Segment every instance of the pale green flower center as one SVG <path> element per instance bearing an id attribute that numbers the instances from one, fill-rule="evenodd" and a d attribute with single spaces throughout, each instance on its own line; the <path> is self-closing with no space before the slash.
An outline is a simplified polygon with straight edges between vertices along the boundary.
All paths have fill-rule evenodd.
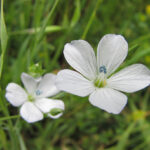
<path id="1" fill-rule="evenodd" d="M 100 66 L 99 70 L 99 74 L 95 81 L 94 80 L 94 85 L 99 88 L 101 88 L 105 87 L 107 83 L 106 80 L 106 76 L 107 70 L 105 66 L 103 65 L 104 66 Z"/>
<path id="2" fill-rule="evenodd" d="M 37 95 L 38 96 L 42 94 L 42 91 L 38 90 L 37 91 L 36 89 L 35 94 L 31 95 L 33 94 L 28 94 L 28 101 L 33 102 L 35 101 Z"/>
<path id="3" fill-rule="evenodd" d="M 94 81 L 94 85 L 99 88 L 105 87 L 107 83 L 105 78 L 104 80 L 97 79 Z"/>
<path id="4" fill-rule="evenodd" d="M 28 97 L 28 101 L 32 102 L 36 99 L 31 95 L 29 94 Z"/>

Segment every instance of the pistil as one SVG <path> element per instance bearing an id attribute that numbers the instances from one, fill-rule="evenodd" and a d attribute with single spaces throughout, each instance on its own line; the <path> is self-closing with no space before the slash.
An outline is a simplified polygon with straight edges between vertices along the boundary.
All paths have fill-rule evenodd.
<path id="1" fill-rule="evenodd" d="M 32 95 L 28 95 L 28 101 L 33 102 L 35 100 L 33 96 Z"/>

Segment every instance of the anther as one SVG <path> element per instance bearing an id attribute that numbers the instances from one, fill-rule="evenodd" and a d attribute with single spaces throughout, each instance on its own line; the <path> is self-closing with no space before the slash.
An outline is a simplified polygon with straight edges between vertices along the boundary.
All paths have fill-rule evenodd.
<path id="1" fill-rule="evenodd" d="M 42 92 L 39 90 L 37 90 L 36 93 L 37 96 L 41 95 Z"/>
<path id="2" fill-rule="evenodd" d="M 100 74 L 102 71 L 105 75 L 107 72 L 106 67 L 104 65 L 100 67 L 99 70 Z"/>

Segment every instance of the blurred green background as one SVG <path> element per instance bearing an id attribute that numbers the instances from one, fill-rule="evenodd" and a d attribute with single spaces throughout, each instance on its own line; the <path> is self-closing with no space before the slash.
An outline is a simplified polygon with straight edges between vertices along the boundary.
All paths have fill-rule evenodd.
<path id="1" fill-rule="evenodd" d="M 0 52 L 1 58 L 1 70 L 2 76 L 0 82 L 0 150 L 150 150 L 150 87 L 138 92 L 132 94 L 128 94 L 128 103 L 124 110 L 118 115 L 110 114 L 92 106 L 88 101 L 88 97 L 83 98 L 65 93 L 61 93 L 60 98 L 66 103 L 66 109 L 63 116 L 56 120 L 46 118 L 42 121 L 32 124 L 28 124 L 18 116 L 19 109 L 12 106 L 8 103 L 4 97 L 6 85 L 10 82 L 15 82 L 21 85 L 20 76 L 21 72 L 26 72 L 32 74 L 44 72 L 40 68 L 34 71 L 34 64 L 40 63 L 45 73 L 50 72 L 56 73 L 61 69 L 70 67 L 65 60 L 63 54 L 63 48 L 65 43 L 78 39 L 85 39 L 91 44 L 96 51 L 98 43 L 102 36 L 108 33 L 112 33 L 121 34 L 125 37 L 129 44 L 129 53 L 126 60 L 121 66 L 122 67 L 135 63 L 142 63 L 150 68 L 150 0 L 4 0 L 4 18 L 1 4 L 1 48 Z M 4 20 L 7 28 L 8 42 L 5 30 Z M 7 48 L 5 52 L 5 44 L 7 44 Z"/>

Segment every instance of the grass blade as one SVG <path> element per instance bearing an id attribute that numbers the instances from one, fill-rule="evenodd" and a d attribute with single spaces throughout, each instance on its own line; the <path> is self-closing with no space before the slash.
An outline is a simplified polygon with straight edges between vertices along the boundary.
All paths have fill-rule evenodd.
<path id="1" fill-rule="evenodd" d="M 0 79 L 1 77 L 3 68 L 4 56 L 6 49 L 8 38 L 7 31 L 4 18 L 3 7 L 3 0 L 1 0 L 1 10 L 0 25 L 0 35 L 1 45 L 1 49 L 0 64 Z"/>

